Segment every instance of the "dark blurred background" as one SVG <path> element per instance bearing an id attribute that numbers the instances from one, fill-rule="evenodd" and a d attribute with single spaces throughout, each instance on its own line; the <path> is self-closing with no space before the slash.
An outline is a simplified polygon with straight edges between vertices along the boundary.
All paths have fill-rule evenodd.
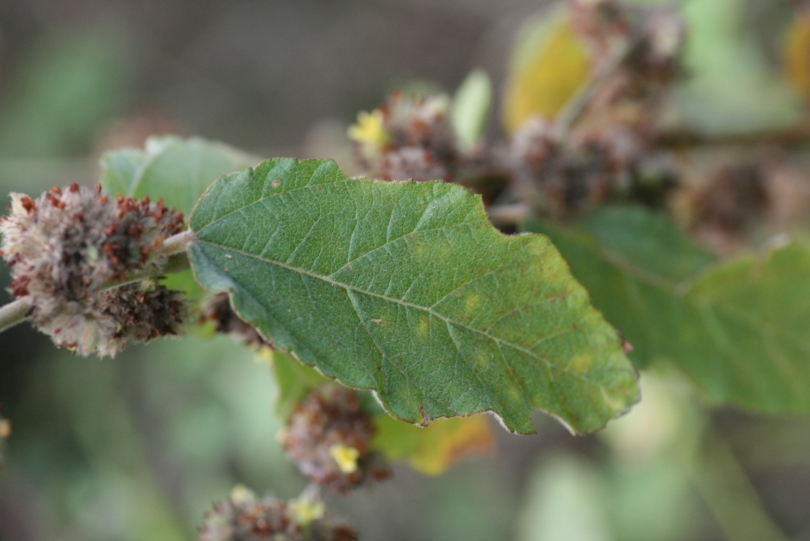
<path id="1" fill-rule="evenodd" d="M 517 27 L 546 3 L 535 0 L 346 0 L 281 0 L 217 2 L 210 0 L 0 0 L 0 190 L 36 193 L 52 185 L 96 182 L 100 152 L 123 145 L 140 146 L 147 135 L 171 132 L 220 140 L 263 156 L 333 157 L 350 169 L 345 130 L 359 111 L 376 107 L 391 89 L 417 80 L 451 92 L 472 68 L 484 67 L 498 87 Z M 0 400 L 13 428 L 0 478 L 0 541 L 67 540 L 190 540 L 205 509 L 239 483 L 286 498 L 295 497 L 305 485 L 280 454 L 273 411 L 275 391 L 268 367 L 226 340 L 167 341 L 133 349 L 112 360 L 83 359 L 55 349 L 25 324 L 0 336 Z M 707 412 L 674 376 L 649 374 L 644 405 L 600 435 L 574 439 L 552 420 L 537 416 L 539 436 L 514 437 L 495 427 L 500 449 L 496 456 L 461 464 L 439 479 L 424 478 L 402 467 L 390 483 L 328 503 L 335 513 L 356 525 L 363 540 L 679 540 L 810 539 L 810 432 L 806 418 L 767 419 L 731 411 Z"/>

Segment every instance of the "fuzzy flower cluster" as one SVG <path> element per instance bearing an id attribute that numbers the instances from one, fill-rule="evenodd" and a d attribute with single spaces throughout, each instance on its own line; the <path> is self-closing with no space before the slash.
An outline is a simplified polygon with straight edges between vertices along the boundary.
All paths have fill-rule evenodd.
<path id="1" fill-rule="evenodd" d="M 371 416 L 362 410 L 356 393 L 337 385 L 325 385 L 313 391 L 297 406 L 281 435 L 282 445 L 288 457 L 310 480 L 319 485 L 330 487 L 339 492 L 343 493 L 350 489 L 389 478 L 391 473 L 383 458 L 371 449 L 371 441 L 375 431 Z"/>
<path id="2" fill-rule="evenodd" d="M 605 71 L 608 75 L 596 83 L 578 120 L 562 134 L 552 121 L 537 117 L 529 119 L 514 134 L 507 153 L 516 191 L 542 214 L 556 218 L 577 216 L 617 197 L 654 205 L 662 204 L 675 182 L 668 163 L 656 150 L 659 126 L 657 121 L 669 83 L 681 75 L 680 54 L 684 41 L 684 23 L 671 11 L 628 6 L 614 0 L 571 0 L 568 5 L 573 25 L 579 39 L 588 47 L 596 75 Z M 621 57 L 617 65 L 609 65 Z"/>
<path id="3" fill-rule="evenodd" d="M 370 113 L 360 112 L 357 123 L 349 128 L 348 135 L 354 144 L 356 157 L 360 165 L 371 175 L 386 180 L 440 180 L 451 181 L 458 167 L 461 158 L 454 131 L 449 120 L 449 100 L 447 96 L 411 97 L 395 91 L 389 98 L 387 103 Z"/>
<path id="4" fill-rule="evenodd" d="M 357 534 L 347 526 L 333 523 L 324 517 L 324 508 L 322 502 L 314 497 L 303 496 L 289 502 L 284 502 L 271 496 L 258 497 L 251 491 L 242 487 L 236 487 L 228 500 L 217 503 L 206 513 L 199 531 L 198 541 L 354 541 L 358 539 Z"/>
<path id="5" fill-rule="evenodd" d="M 625 154 L 643 155 L 651 150 L 658 128 L 657 119 L 669 86 L 685 72 L 680 61 L 685 39 L 685 25 L 682 19 L 670 9 L 633 7 L 613 0 L 572 0 L 569 4 L 572 22 L 578 36 L 590 51 L 595 73 L 605 72 L 610 73 L 596 88 L 581 123 L 580 131 L 587 131 L 592 138 L 609 139 L 620 139 Z M 618 57 L 623 59 L 617 66 L 609 66 Z M 622 49 L 627 51 L 622 55 L 618 53 Z"/>
<path id="6" fill-rule="evenodd" d="M 50 336 L 56 345 L 68 348 L 80 354 L 113 355 L 127 344 L 147 341 L 158 336 L 177 333 L 185 310 L 179 294 L 153 282 L 135 283 L 105 291 L 105 286 L 125 279 L 129 273 L 148 270 L 158 273 L 167 260 L 156 253 L 166 238 L 180 232 L 183 226 L 183 215 L 166 208 L 161 201 L 152 204 L 149 199 L 111 198 L 101 193 L 100 186 L 94 189 L 73 184 L 63 191 L 55 187 L 35 200 L 24 194 L 12 193 L 9 214 L 0 221 L 2 254 L 11 270 L 12 281 L 9 290 L 14 297 L 26 299 L 30 306 L 29 316 L 39 330 Z"/>
<path id="7" fill-rule="evenodd" d="M 538 118 L 526 122 L 515 134 L 509 148 L 516 190 L 524 199 L 532 202 L 543 215 L 559 218 L 580 214 L 603 203 L 611 197 L 619 175 L 623 173 L 625 164 L 613 151 L 612 147 L 607 146 L 598 140 L 583 141 L 578 144 L 562 140 L 556 135 L 553 125 Z"/>

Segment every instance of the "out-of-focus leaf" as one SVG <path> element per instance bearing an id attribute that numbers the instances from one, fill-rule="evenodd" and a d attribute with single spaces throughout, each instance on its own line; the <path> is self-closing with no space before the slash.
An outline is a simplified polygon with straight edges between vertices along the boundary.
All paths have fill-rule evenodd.
<path id="1" fill-rule="evenodd" d="M 464 418 L 439 419 L 424 428 L 401 422 L 386 415 L 381 415 L 374 418 L 377 431 L 373 444 L 375 448 L 381 450 L 390 461 L 407 461 L 415 470 L 427 475 L 440 475 L 457 461 L 468 457 L 489 454 L 494 448 L 494 443 L 487 418 L 480 415 Z"/>
<path id="2" fill-rule="evenodd" d="M 560 8 L 527 24 L 519 36 L 512 55 L 503 104 L 503 123 L 507 132 L 512 133 L 533 115 L 551 118 L 572 98 L 589 77 L 591 64 L 587 50 L 574 31 L 567 12 Z"/>
<path id="3" fill-rule="evenodd" d="M 543 462 L 540 468 L 533 473 L 524 508 L 519 519 L 517 541 L 609 541 L 613 538 L 611 534 L 607 507 L 608 495 L 607 486 L 601 473 L 588 463 L 571 457 L 551 457 Z"/>
<path id="4" fill-rule="evenodd" d="M 492 94 L 491 82 L 487 74 L 482 70 L 474 70 L 467 77 L 457 91 L 452 103 L 450 118 L 461 149 L 470 150 L 479 142 L 483 133 L 491 106 Z"/>
<path id="5" fill-rule="evenodd" d="M 731 133 L 778 127 L 796 123 L 801 117 L 801 103 L 785 79 L 769 65 L 753 34 L 741 19 L 744 2 L 737 0 L 688 0 L 682 10 L 688 30 L 683 60 L 688 75 L 684 84 L 674 90 L 673 96 L 677 111 L 683 122 L 692 129 L 707 133 Z"/>
<path id="6" fill-rule="evenodd" d="M 13 156 L 41 156 L 88 150 L 99 126 L 125 106 L 131 95 L 129 82 L 132 78 L 134 62 L 126 51 L 125 33 L 117 29 L 96 27 L 48 33 L 19 63 L 19 71 L 8 73 L 4 70 L 3 77 L 14 75 L 7 86 L 0 114 L 0 155 Z"/>
<path id="7" fill-rule="evenodd" d="M 735 404 L 763 412 L 810 411 L 810 335 L 807 330 L 810 319 L 810 307 L 803 292 L 810 291 L 810 249 L 803 244 L 793 243 L 760 256 L 749 255 L 724 263 L 712 263 L 712 259 L 660 218 L 640 209 L 605 209 L 586 220 L 575 230 L 555 229 L 534 224 L 530 229 L 548 232 L 571 265 L 575 276 L 589 289 L 595 305 L 603 310 L 608 320 L 617 325 L 635 349 L 631 357 L 642 366 L 657 358 L 666 358 L 675 362 L 714 403 Z"/>
<path id="8" fill-rule="evenodd" d="M 787 31 L 783 51 L 786 72 L 789 79 L 806 100 L 810 100 L 810 15 L 802 14 L 795 17 Z"/>
<path id="9" fill-rule="evenodd" d="M 608 490 L 610 495 L 608 507 L 615 539 L 626 541 L 647 541 L 654 530 L 658 541 L 678 541 L 697 538 L 700 522 L 696 514 L 696 499 L 691 487 L 691 460 L 703 461 L 705 457 L 696 454 L 695 450 L 705 428 L 705 414 L 673 374 L 660 374 L 651 370 L 645 372 L 641 380 L 643 400 L 630 414 L 613 423 L 598 435 L 612 448 L 610 467 L 607 473 Z"/>
<path id="10" fill-rule="evenodd" d="M 138 199 L 147 196 L 154 200 L 162 198 L 166 206 L 175 208 L 185 214 L 190 213 L 194 205 L 206 188 L 221 176 L 256 164 L 259 159 L 220 143 L 197 138 L 186 139 L 175 136 L 161 136 L 148 138 L 144 149 L 124 149 L 107 152 L 101 158 L 103 170 L 101 183 L 105 192 Z"/>
<path id="11" fill-rule="evenodd" d="M 546 237 L 531 235 L 505 237 L 490 225 L 479 197 L 459 186 L 446 183 L 385 182 L 345 176 L 332 161 L 276 159 L 221 179 L 206 192 L 192 213 L 190 226 L 197 239 L 188 249 L 196 279 L 211 292 L 228 291 L 237 314 L 284 350 L 349 386 L 374 390 L 383 406 L 393 417 L 420 424 L 439 418 L 491 411 L 500 416 L 511 431 L 532 433 L 531 412 L 539 408 L 552 414 L 578 433 L 595 430 L 626 410 L 639 398 L 635 372 L 623 353 L 616 333 L 589 304 L 587 293 L 571 277 L 567 266 Z"/>
<path id="12" fill-rule="evenodd" d="M 279 351 L 274 351 L 272 365 L 278 389 L 276 412 L 280 419 L 285 420 L 292 414 L 294 407 L 304 399 L 308 393 L 321 385 L 330 381 L 312 368 L 299 362 L 287 354 Z"/>

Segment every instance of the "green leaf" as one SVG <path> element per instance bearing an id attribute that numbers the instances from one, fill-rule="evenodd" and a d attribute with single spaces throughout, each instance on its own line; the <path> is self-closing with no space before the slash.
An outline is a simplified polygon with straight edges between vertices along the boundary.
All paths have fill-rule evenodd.
<path id="1" fill-rule="evenodd" d="M 14 63 L 5 63 L 3 70 L 3 98 L 0 104 L 0 157 L 53 158 L 87 151 L 109 120 L 121 114 L 127 107 L 135 93 L 138 60 L 127 37 L 128 29 L 112 21 L 106 23 L 44 26 L 20 52 L 24 53 Z"/>
<path id="2" fill-rule="evenodd" d="M 484 70 L 477 69 L 471 72 L 458 89 L 452 103 L 450 116 L 452 124 L 460 146 L 465 150 L 471 150 L 481 139 L 487 120 L 492 100 L 492 91 L 490 79 Z"/>
<path id="3" fill-rule="evenodd" d="M 785 79 L 773 66 L 773 59 L 766 54 L 758 37 L 744 19 L 745 11 L 751 8 L 739 0 L 689 0 L 683 3 L 682 12 L 689 32 L 683 56 L 684 68 L 689 75 L 682 84 L 673 89 L 674 106 L 683 125 L 692 130 L 713 134 L 734 133 L 786 127 L 800 123 L 804 111 L 801 101 Z"/>
<path id="4" fill-rule="evenodd" d="M 184 139 L 176 136 L 163 136 L 148 138 L 144 150 L 134 149 L 123 149 L 105 153 L 101 159 L 103 170 L 101 184 L 105 192 L 139 199 L 147 195 L 154 200 L 162 198 L 166 206 L 175 208 L 185 214 L 190 213 L 197 200 L 208 186 L 221 176 L 258 163 L 260 159 L 219 143 L 197 138 Z"/>
<path id="5" fill-rule="evenodd" d="M 443 183 L 388 182 L 346 177 L 332 161 L 277 159 L 220 179 L 204 194 L 191 216 L 191 227 L 197 238 L 188 251 L 197 280 L 210 291 L 228 291 L 238 314 L 281 348 L 293 352 L 297 358 L 349 386 L 374 390 L 384 408 L 394 417 L 414 423 L 426 423 L 435 418 L 493 411 L 511 431 L 532 433 L 531 411 L 542 408 L 578 432 L 593 431 L 629 408 L 638 398 L 635 372 L 623 353 L 616 333 L 590 305 L 587 294 L 571 277 L 567 265 L 546 237 L 533 235 L 505 237 L 490 226 L 479 197 L 459 186 Z"/>
<path id="6" fill-rule="evenodd" d="M 760 256 L 748 255 L 728 262 L 718 263 L 660 217 L 639 209 L 603 209 L 572 230 L 532 224 L 530 230 L 548 232 L 572 266 L 574 274 L 590 291 L 595 305 L 603 310 L 607 319 L 618 327 L 634 347 L 632 358 L 642 367 L 658 357 L 674 361 L 715 404 L 734 404 L 766 412 L 810 411 L 810 336 L 807 332 L 810 310 L 803 293 L 810 290 L 810 250 L 805 244 L 793 243 Z"/>

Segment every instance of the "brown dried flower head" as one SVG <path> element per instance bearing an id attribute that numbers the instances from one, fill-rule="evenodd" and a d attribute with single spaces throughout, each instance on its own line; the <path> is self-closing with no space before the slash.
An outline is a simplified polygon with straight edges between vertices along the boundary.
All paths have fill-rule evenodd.
<path id="1" fill-rule="evenodd" d="M 333 523 L 325 517 L 323 505 L 317 497 L 304 496 L 286 503 L 266 494 L 261 500 L 252 492 L 242 487 L 236 487 L 227 501 L 216 503 L 211 510 L 206 513 L 199 531 L 198 541 L 357 541 L 357 534 L 347 526 Z"/>
<path id="2" fill-rule="evenodd" d="M 517 191 L 533 202 L 540 214 L 557 218 L 564 218 L 579 215 L 605 202 L 613 193 L 617 184 L 621 182 L 624 168 L 614 145 L 600 139 L 573 141 L 560 139 L 555 132 L 553 125 L 539 118 L 533 118 L 526 122 L 515 134 L 509 149 Z"/>
<path id="3" fill-rule="evenodd" d="M 131 285 L 108 291 L 102 290 L 105 284 L 124 280 L 128 273 L 150 269 L 159 272 L 166 259 L 154 253 L 166 238 L 182 231 L 183 216 L 158 202 L 119 197 L 112 199 L 102 193 L 98 186 L 94 189 L 74 184 L 64 190 L 55 187 L 35 200 L 24 194 L 13 193 L 9 215 L 0 220 L 1 248 L 12 275 L 10 291 L 14 297 L 26 299 L 30 304 L 30 317 L 40 330 L 51 337 L 56 345 L 69 348 L 83 355 L 95 352 L 101 355 L 113 355 L 127 343 L 142 342 L 158 336 L 177 332 L 183 310 L 178 294 L 155 284 Z"/>
<path id="4" fill-rule="evenodd" d="M 371 441 L 375 431 L 371 417 L 361 409 L 359 398 L 355 392 L 337 385 L 329 384 L 314 390 L 297 406 L 281 436 L 282 444 L 290 460 L 308 477 L 316 484 L 330 487 L 342 493 L 352 488 L 390 477 L 390 470 L 382 457 L 371 449 Z"/>

